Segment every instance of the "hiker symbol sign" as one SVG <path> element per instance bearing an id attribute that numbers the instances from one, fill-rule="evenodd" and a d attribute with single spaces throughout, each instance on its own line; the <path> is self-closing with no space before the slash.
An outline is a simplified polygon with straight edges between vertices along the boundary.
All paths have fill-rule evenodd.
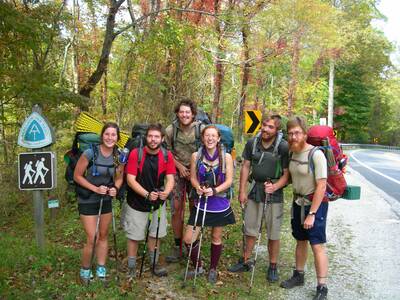
<path id="1" fill-rule="evenodd" d="M 53 152 L 32 152 L 28 153 L 23 153 L 19 154 L 19 163 L 18 167 L 19 183 L 19 190 L 39 190 L 50 189 L 54 188 L 55 184 L 55 175 L 56 173 L 54 168 L 55 164 L 54 162 L 55 156 Z"/>

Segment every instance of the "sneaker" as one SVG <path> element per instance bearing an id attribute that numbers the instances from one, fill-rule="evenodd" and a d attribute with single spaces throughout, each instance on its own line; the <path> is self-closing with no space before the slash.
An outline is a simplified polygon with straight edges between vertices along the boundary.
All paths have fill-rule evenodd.
<path id="1" fill-rule="evenodd" d="M 96 273 L 97 278 L 103 281 L 107 280 L 106 279 L 106 268 L 103 266 L 97 266 Z"/>
<path id="2" fill-rule="evenodd" d="M 165 257 L 165 261 L 168 263 L 177 263 L 182 258 L 184 249 L 182 247 L 182 255 L 181 257 L 180 250 L 180 246 L 173 246 L 172 250 L 170 254 L 171 255 L 169 255 Z"/>
<path id="3" fill-rule="evenodd" d="M 281 282 L 280 286 L 283 288 L 290 289 L 296 286 L 303 286 L 304 284 L 304 272 L 300 272 L 294 269 L 292 277 L 282 282 Z"/>
<path id="4" fill-rule="evenodd" d="M 326 285 L 318 285 L 317 288 L 317 292 L 313 299 L 314 300 L 326 300 L 327 298 L 328 289 Z"/>
<path id="5" fill-rule="evenodd" d="M 192 271 L 188 271 L 186 278 L 187 279 L 193 279 L 195 276 L 195 270 L 190 270 Z M 199 267 L 197 271 L 197 277 L 202 276 L 205 274 L 205 269 L 204 271 L 203 267 Z M 185 275 L 186 274 L 183 274 L 183 279 Z"/>
<path id="6" fill-rule="evenodd" d="M 218 272 L 214 269 L 210 269 L 208 276 L 208 282 L 214 285 L 217 281 L 218 276 Z"/>
<path id="7" fill-rule="evenodd" d="M 80 271 L 80 280 L 83 285 L 87 285 L 93 277 L 93 275 L 90 269 L 85 269 L 81 268 Z"/>
<path id="8" fill-rule="evenodd" d="M 271 266 L 269 266 L 267 272 L 267 281 L 272 282 L 277 282 L 279 278 L 278 273 L 278 272 L 277 268 L 271 268 Z"/>
<path id="9" fill-rule="evenodd" d="M 159 277 L 164 277 L 168 275 L 168 271 L 164 268 L 160 266 L 157 263 L 154 268 L 154 270 L 152 266 L 151 269 L 152 274 L 153 274 Z"/>
<path id="10" fill-rule="evenodd" d="M 246 272 L 250 271 L 253 265 L 254 265 L 254 261 L 251 259 L 250 259 L 246 262 L 243 261 L 243 258 L 242 258 L 240 259 L 239 259 L 238 263 L 237 263 L 233 265 L 228 268 L 228 271 L 233 273 L 242 272 Z"/>

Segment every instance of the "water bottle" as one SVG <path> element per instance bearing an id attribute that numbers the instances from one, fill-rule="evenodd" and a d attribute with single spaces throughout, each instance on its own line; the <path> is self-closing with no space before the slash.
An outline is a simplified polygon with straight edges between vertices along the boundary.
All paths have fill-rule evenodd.
<path id="1" fill-rule="evenodd" d="M 118 160 L 120 164 L 126 164 L 128 160 L 129 153 L 129 149 L 128 148 L 124 148 L 120 150 L 119 151 L 119 156 Z"/>

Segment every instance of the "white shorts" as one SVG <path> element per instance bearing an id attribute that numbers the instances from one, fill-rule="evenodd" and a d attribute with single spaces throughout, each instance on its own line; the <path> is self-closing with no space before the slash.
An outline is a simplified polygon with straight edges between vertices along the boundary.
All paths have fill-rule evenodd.
<path id="1" fill-rule="evenodd" d="M 140 241 L 145 240 L 148 222 L 150 216 L 150 212 L 143 212 L 132 209 L 125 201 L 123 211 L 124 215 L 121 220 L 123 220 L 122 225 L 125 231 L 127 238 L 131 240 Z M 166 202 L 157 210 L 152 213 L 152 218 L 149 229 L 149 236 L 155 238 L 157 234 L 158 216 L 160 210 L 160 224 L 159 229 L 158 238 L 162 238 L 166 236 L 167 232 L 166 231 L 167 224 L 166 215 Z"/>

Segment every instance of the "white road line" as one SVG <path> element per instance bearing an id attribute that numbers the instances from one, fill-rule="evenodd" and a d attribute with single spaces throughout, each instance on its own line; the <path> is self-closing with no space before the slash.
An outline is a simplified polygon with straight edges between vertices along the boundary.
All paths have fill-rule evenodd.
<path id="1" fill-rule="evenodd" d="M 350 155 L 356 162 L 373 172 L 386 178 L 387 179 L 392 181 L 400 185 L 400 181 L 397 180 L 376 170 L 369 166 L 365 164 L 358 159 L 353 155 L 356 151 L 357 152 L 361 151 L 361 149 L 350 152 Z"/>

